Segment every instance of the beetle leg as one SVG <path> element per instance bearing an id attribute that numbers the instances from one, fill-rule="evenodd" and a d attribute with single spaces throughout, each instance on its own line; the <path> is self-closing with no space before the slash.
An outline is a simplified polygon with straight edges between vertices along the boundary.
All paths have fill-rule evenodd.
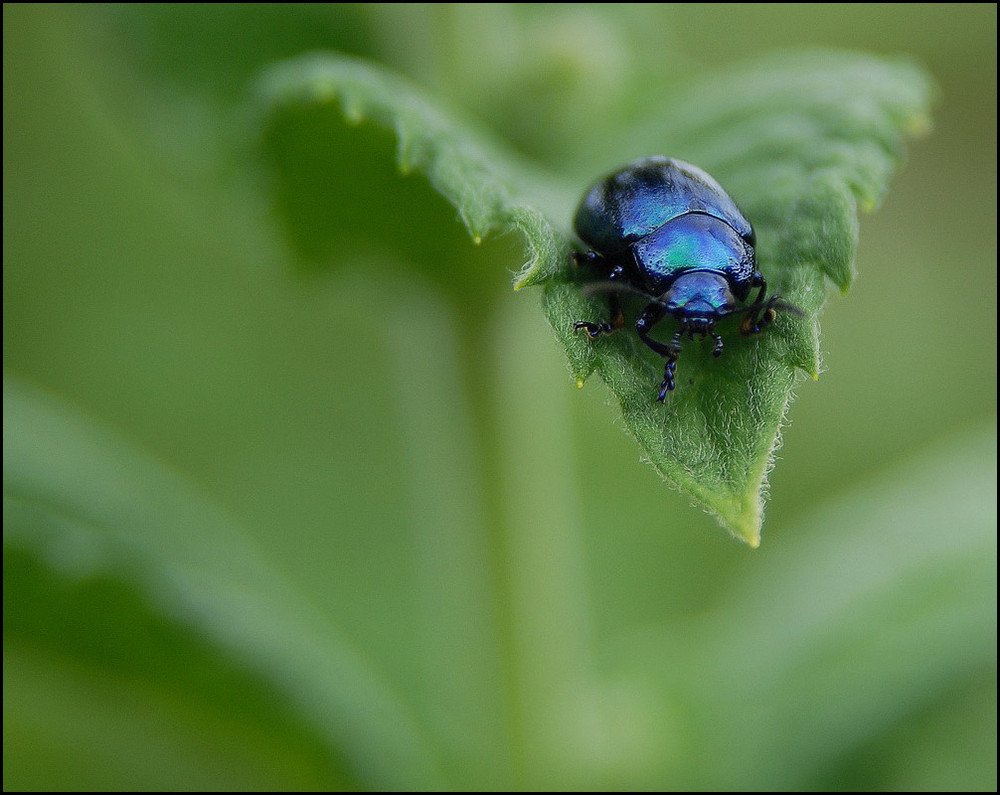
<path id="1" fill-rule="evenodd" d="M 760 307 L 749 312 L 744 318 L 740 326 L 740 332 L 744 335 L 751 335 L 759 333 L 776 319 L 777 313 L 774 307 L 781 303 L 781 299 L 778 295 L 774 295 L 765 303 Z"/>
<path id="2" fill-rule="evenodd" d="M 648 347 L 661 356 L 677 358 L 680 348 L 680 332 L 675 334 L 670 346 L 650 337 L 649 332 L 654 326 L 662 320 L 666 313 L 664 306 L 659 303 L 654 303 L 647 306 L 635 324 L 635 328 L 639 337 Z"/>
<path id="3" fill-rule="evenodd" d="M 661 321 L 666 313 L 665 307 L 660 303 L 653 303 L 648 305 L 636 323 L 635 327 L 639 337 L 648 347 L 661 356 L 667 359 L 664 371 L 664 376 L 658 398 L 658 402 L 664 402 L 667 393 L 675 388 L 674 374 L 677 360 L 681 350 L 682 331 L 678 330 L 667 345 L 649 336 L 649 332 L 657 323 Z"/>
<path id="4" fill-rule="evenodd" d="M 579 321 L 573 324 L 575 330 L 584 329 L 592 339 L 604 334 L 608 334 L 624 326 L 624 317 L 619 296 L 614 292 L 608 292 L 609 321 L 604 323 L 597 323 L 586 321 Z M 585 256 L 574 251 L 574 258 L 578 265 L 582 264 L 581 259 L 591 263 L 599 257 L 595 252 L 589 251 Z M 608 279 L 612 282 L 622 279 L 623 274 L 623 268 L 619 265 L 611 269 Z"/>
<path id="5" fill-rule="evenodd" d="M 596 252 L 592 250 L 587 250 L 586 252 L 582 252 L 574 250 L 572 253 L 572 257 L 576 266 L 579 267 L 586 265 L 592 264 L 600 258 Z"/>
<path id="6" fill-rule="evenodd" d="M 766 281 L 762 276 L 758 274 L 759 284 L 759 290 L 753 305 L 755 308 L 749 311 L 741 324 L 740 331 L 746 335 L 759 332 L 758 324 L 760 307 L 767 291 L 767 286 Z"/>
<path id="7" fill-rule="evenodd" d="M 711 336 L 715 343 L 715 347 L 713 351 L 713 357 L 717 358 L 722 354 L 724 346 L 721 336 L 714 332 L 710 332 L 710 336 Z"/>
<path id="8" fill-rule="evenodd" d="M 666 355 L 667 359 L 664 372 L 664 377 L 661 383 L 658 401 L 662 403 L 664 402 L 667 392 L 672 391 L 675 387 L 674 375 L 676 366 L 676 361 L 679 356 L 681 348 L 682 331 L 678 330 L 673 336 Z"/>
<path id="9" fill-rule="evenodd" d="M 610 323 L 597 323 L 586 321 L 578 321 L 574 323 L 574 330 L 584 329 L 591 338 L 598 338 L 602 333 L 606 334 L 610 333 L 614 330 Z"/>
<path id="10" fill-rule="evenodd" d="M 676 364 L 676 360 L 671 360 L 666 363 L 664 378 L 662 382 L 659 394 L 657 399 L 661 403 L 665 402 L 666 394 L 675 388 L 674 375 Z"/>
<path id="11" fill-rule="evenodd" d="M 609 317 L 609 322 L 598 323 L 587 321 L 579 321 L 574 323 L 574 330 L 584 329 L 592 339 L 604 334 L 610 334 L 615 330 L 624 326 L 624 318 L 621 306 L 620 300 L 617 295 L 612 293 L 608 295 Z"/>
<path id="12" fill-rule="evenodd" d="M 755 300 L 740 325 L 740 334 L 747 335 L 759 333 L 776 318 L 775 306 L 781 301 L 776 294 L 765 302 L 764 298 L 767 291 L 766 280 L 758 274 L 757 276 L 759 289 Z"/>

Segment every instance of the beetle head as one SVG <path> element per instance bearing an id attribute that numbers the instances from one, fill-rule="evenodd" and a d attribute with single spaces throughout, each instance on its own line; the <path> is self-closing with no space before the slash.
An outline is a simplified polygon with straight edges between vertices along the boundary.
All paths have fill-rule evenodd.
<path id="1" fill-rule="evenodd" d="M 734 312 L 737 302 L 724 275 L 710 271 L 694 271 L 680 275 L 660 299 L 667 312 L 677 318 L 684 330 L 692 333 L 707 334 L 712 331 L 716 322 Z"/>

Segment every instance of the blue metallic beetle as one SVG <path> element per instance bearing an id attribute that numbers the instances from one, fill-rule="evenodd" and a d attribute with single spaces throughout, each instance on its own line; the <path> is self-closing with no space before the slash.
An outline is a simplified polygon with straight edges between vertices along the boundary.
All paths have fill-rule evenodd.
<path id="1" fill-rule="evenodd" d="M 582 200 L 573 222 L 578 236 L 590 249 L 574 255 L 578 265 L 590 265 L 605 281 L 592 286 L 591 291 L 607 292 L 611 319 L 607 323 L 577 322 L 574 329 L 583 329 L 594 339 L 624 326 L 619 294 L 642 295 L 649 302 L 634 325 L 641 341 L 667 360 L 658 398 L 661 403 L 675 386 L 674 373 L 683 338 L 711 336 L 715 343 L 714 356 L 722 354 L 723 340 L 715 331 L 715 324 L 725 317 L 746 312 L 739 330 L 746 335 L 758 333 L 774 319 L 776 309 L 796 310 L 775 296 L 765 300 L 768 285 L 756 266 L 754 230 L 722 187 L 703 170 L 682 161 L 659 156 L 637 160 L 593 185 Z M 681 324 L 668 345 L 652 338 L 649 331 L 669 314 Z M 752 304 L 745 303 L 754 287 L 759 290 Z"/>

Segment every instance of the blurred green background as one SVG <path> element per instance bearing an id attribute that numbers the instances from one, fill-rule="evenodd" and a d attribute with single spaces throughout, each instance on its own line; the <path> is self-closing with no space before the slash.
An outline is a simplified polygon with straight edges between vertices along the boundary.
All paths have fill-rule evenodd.
<path id="1" fill-rule="evenodd" d="M 473 788 L 996 789 L 996 5 L 743 6 L 4 6 L 4 362 L 5 380 L 4 789 L 469 787 Z M 743 547 L 645 467 L 596 378 L 577 392 L 539 310 L 537 291 L 511 292 L 509 275 L 523 263 L 522 242 L 509 236 L 473 245 L 453 210 L 418 175 L 398 176 L 392 135 L 370 125 L 341 125 L 318 145 L 329 173 L 313 175 L 326 194 L 276 197 L 256 144 L 248 96 L 260 67 L 317 48 L 362 55 L 399 70 L 548 168 L 567 173 L 598 150 L 602 118 L 641 110 L 644 86 L 785 47 L 817 44 L 916 57 L 940 85 L 933 135 L 914 143 L 879 212 L 861 219 L 857 282 L 848 296 L 832 295 L 823 320 L 824 375 L 800 386 L 773 474 L 762 548 Z M 8 534 L 9 433 L 64 427 L 84 456 L 93 443 L 124 472 L 150 472 L 151 491 L 124 491 L 164 533 L 114 566 Z M 169 559 L 177 500 L 214 516 L 178 530 L 178 548 L 219 563 L 220 580 L 253 584 L 274 615 L 240 634 L 227 617 L 243 613 L 220 595 L 149 587 Z M 351 675 L 309 669 L 294 643 L 322 642 L 336 636 Z M 306 613 L 317 619 L 298 635 L 285 620 Z M 319 680 L 344 693 L 327 705 Z M 24 411 L 7 413 L 8 384 Z M 194 527 L 223 527 L 224 543 Z"/>

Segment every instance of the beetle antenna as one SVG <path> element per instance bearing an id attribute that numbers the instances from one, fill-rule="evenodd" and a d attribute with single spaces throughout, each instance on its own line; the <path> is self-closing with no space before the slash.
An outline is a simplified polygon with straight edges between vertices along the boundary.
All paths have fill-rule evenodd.
<path id="1" fill-rule="evenodd" d="M 655 303 L 665 307 L 665 303 L 660 299 L 638 288 L 623 282 L 609 281 L 603 282 L 591 283 L 581 287 L 581 294 L 588 296 L 592 296 L 600 294 L 613 293 L 638 297 L 643 299 L 650 303 Z"/>
<path id="2" fill-rule="evenodd" d="M 753 304 L 738 306 L 726 312 L 726 316 L 770 309 L 787 313 L 803 319 L 806 315 L 804 311 L 798 307 L 785 301 L 778 296 L 772 296 L 770 299 L 759 301 Z"/>

